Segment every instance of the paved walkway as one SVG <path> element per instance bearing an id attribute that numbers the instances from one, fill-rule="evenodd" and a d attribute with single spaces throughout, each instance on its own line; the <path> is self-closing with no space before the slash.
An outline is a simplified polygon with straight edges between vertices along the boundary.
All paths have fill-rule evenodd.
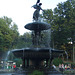
<path id="1" fill-rule="evenodd" d="M 24 70 L 24 72 L 20 71 L 22 72 L 13 72 L 13 70 L 4 69 L 6 70 L 0 69 L 0 75 L 26 75 Z M 57 69 L 48 69 L 50 70 L 46 71 L 47 75 L 75 75 L 75 73 L 72 73 L 63 74 L 60 72 L 58 67 L 55 68 Z M 74 71 L 75 72 L 75 69 L 70 69 L 68 70 L 64 70 L 66 71 L 70 71 L 68 72 Z"/>

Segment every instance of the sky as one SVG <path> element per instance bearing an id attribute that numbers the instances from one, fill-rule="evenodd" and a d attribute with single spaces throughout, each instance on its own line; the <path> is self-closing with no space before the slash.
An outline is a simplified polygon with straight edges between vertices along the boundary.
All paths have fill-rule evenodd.
<path id="1" fill-rule="evenodd" d="M 7 16 L 7 17 L 12 19 L 14 23 L 15 22 L 17 24 L 19 33 L 21 34 L 19 35 L 23 35 L 25 32 L 29 31 L 23 27 L 25 26 L 25 25 L 32 22 L 33 18 L 32 20 L 32 17 L 35 10 L 31 7 L 38 1 L 36 0 L 0 0 L 0 17 Z M 41 5 L 42 9 L 54 9 L 57 5 L 59 3 L 67 1 L 68 0 L 40 0 L 41 4 L 42 2 L 42 7 Z"/>

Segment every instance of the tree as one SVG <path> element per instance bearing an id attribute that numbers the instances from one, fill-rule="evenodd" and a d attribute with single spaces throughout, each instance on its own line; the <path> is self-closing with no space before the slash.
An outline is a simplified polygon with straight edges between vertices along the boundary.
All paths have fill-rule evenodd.
<path id="1" fill-rule="evenodd" d="M 52 10 L 53 14 L 49 11 L 49 8 L 48 10 L 44 10 L 43 15 L 44 16 L 42 16 L 45 21 L 51 24 L 51 40 L 52 40 L 51 44 L 54 43 L 54 47 L 58 49 L 62 49 L 66 50 L 66 48 L 67 50 L 66 45 L 68 45 L 68 43 L 72 41 L 73 45 L 75 42 L 75 20 L 74 22 L 75 18 L 75 1 L 73 0 L 68 0 L 65 2 L 61 3 L 60 2 L 54 10 L 53 12 Z M 71 53 L 71 50 L 68 52 Z M 70 39 L 70 40 L 67 39 L 71 38 Z"/>
<path id="2" fill-rule="evenodd" d="M 0 18 L 0 51 L 7 51 L 11 46 L 12 42 L 16 41 L 15 40 L 18 36 L 19 32 L 18 34 L 18 29 L 16 24 L 12 24 L 12 19 L 9 18 L 4 16 L 5 17 Z M 15 35 L 16 37 L 16 38 L 14 37 Z"/>
<path id="3" fill-rule="evenodd" d="M 52 26 L 53 22 L 53 13 L 52 9 L 46 9 L 45 11 L 44 9 L 41 15 L 42 20 L 47 23 L 48 23 L 50 27 Z M 48 47 L 50 47 L 51 37 L 51 27 L 49 30 L 43 31 L 42 32 L 43 36 L 42 37 L 42 42 L 43 46 Z"/>
<path id="4" fill-rule="evenodd" d="M 31 47 L 32 43 L 31 33 L 27 32 L 25 33 L 24 34 L 24 35 L 19 36 L 16 46 L 18 48 L 20 48 Z"/>
<path id="5" fill-rule="evenodd" d="M 53 11 L 50 9 L 46 9 L 48 10 L 44 10 L 42 14 L 42 16 L 43 20 L 50 24 L 53 22 Z"/>
<path id="6" fill-rule="evenodd" d="M 75 41 L 74 37 L 75 38 L 75 22 L 74 19 L 75 19 L 75 4 L 74 3 L 75 3 L 75 1 L 74 0 L 67 0 L 66 2 L 63 3 L 59 3 L 58 6 L 55 8 L 54 13 L 55 15 L 57 15 L 57 17 L 54 22 L 56 25 L 58 25 L 58 30 L 61 29 L 61 31 L 63 31 L 64 36 L 61 35 L 61 33 L 59 32 L 59 36 L 62 36 L 60 38 L 63 37 L 62 39 L 59 40 L 61 41 L 60 44 L 62 43 L 62 41 L 63 41 L 64 44 L 68 44 L 69 41 L 72 42 L 74 46 L 74 41 Z M 65 41 L 62 40 L 62 39 L 65 39 Z M 71 52 L 72 50 L 71 50 L 70 53 L 73 53 Z M 57 20 L 57 18 L 60 18 Z M 62 28 L 65 28 L 62 30 Z M 62 27 L 63 25 L 64 27 Z M 59 45 L 59 46 L 61 46 Z M 61 27 L 61 28 L 60 27 Z M 66 33 L 65 33 L 66 32 Z M 65 38 L 64 38 L 65 37 Z M 69 40 L 68 40 L 69 39 Z M 74 51 L 74 50 L 73 51 Z"/>

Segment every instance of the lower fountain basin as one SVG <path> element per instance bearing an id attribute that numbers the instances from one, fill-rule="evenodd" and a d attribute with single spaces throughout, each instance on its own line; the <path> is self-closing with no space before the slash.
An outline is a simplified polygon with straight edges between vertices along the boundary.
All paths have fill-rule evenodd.
<path id="1" fill-rule="evenodd" d="M 23 57 L 27 59 L 27 58 L 32 59 L 40 59 L 38 58 L 42 59 L 47 58 L 49 59 L 50 58 L 49 53 L 49 48 L 25 48 L 23 49 L 18 49 L 12 50 L 13 54 L 17 57 L 19 57 L 23 58 Z"/>
<path id="2" fill-rule="evenodd" d="M 52 58 L 57 57 L 62 53 L 65 51 L 59 50 L 55 50 L 51 48 L 24 48 L 22 49 L 16 49 L 12 50 L 13 54 L 17 57 L 19 57 L 23 58 L 23 57 L 27 59 L 27 58 L 34 59 L 45 59 L 43 58 L 48 59 L 49 59 L 51 54 Z"/>

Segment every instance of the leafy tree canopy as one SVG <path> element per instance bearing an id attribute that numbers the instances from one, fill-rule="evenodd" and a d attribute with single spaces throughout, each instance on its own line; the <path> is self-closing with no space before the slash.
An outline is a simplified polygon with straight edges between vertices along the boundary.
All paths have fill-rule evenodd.
<path id="1" fill-rule="evenodd" d="M 18 28 L 16 24 L 12 22 L 12 19 L 5 16 L 1 18 L 0 19 L 0 51 L 4 51 L 8 50 L 11 46 L 12 42 L 14 42 L 14 40 L 18 37 L 19 33 L 18 32 Z M 12 23 L 13 23 L 13 24 L 12 25 Z"/>

